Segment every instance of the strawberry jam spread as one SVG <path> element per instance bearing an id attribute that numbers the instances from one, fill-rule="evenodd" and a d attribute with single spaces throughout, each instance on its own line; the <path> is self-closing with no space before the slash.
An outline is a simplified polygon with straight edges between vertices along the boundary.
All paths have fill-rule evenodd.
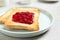
<path id="1" fill-rule="evenodd" d="M 12 17 L 12 21 L 20 23 L 28 24 L 32 24 L 33 22 L 34 13 L 30 12 L 16 12 Z"/>

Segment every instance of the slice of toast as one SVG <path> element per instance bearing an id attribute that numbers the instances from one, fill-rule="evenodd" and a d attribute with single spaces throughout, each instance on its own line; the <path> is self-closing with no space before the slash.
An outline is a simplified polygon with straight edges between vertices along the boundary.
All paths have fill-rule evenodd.
<path id="1" fill-rule="evenodd" d="M 0 17 L 0 24 L 6 23 L 5 22 L 5 20 L 7 20 L 9 16 L 13 10 L 14 9 L 11 9 L 9 10 L 2 15 Z"/>
<path id="2" fill-rule="evenodd" d="M 15 29 L 28 30 L 35 31 L 39 30 L 39 25 L 38 20 L 40 12 L 39 9 L 35 8 L 14 8 L 13 12 L 10 13 L 12 13 L 9 17 L 5 22 L 5 26 L 6 28 Z M 33 22 L 32 24 L 28 24 L 20 23 L 12 21 L 12 19 L 13 15 L 17 12 L 28 12 L 26 11 L 34 13 Z"/>

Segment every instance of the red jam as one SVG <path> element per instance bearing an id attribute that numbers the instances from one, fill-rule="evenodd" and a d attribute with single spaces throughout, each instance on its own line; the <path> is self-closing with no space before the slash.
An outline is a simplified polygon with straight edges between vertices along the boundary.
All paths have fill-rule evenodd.
<path id="1" fill-rule="evenodd" d="M 34 13 L 28 12 L 16 12 L 12 17 L 12 21 L 22 23 L 28 24 L 32 24 L 33 22 Z"/>

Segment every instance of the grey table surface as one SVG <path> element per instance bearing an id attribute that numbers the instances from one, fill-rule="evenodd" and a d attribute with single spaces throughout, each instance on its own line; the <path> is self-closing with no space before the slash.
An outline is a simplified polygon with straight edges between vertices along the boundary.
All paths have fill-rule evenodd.
<path id="1" fill-rule="evenodd" d="M 46 10 L 51 13 L 53 14 L 55 21 L 51 28 L 47 31 L 49 32 L 47 32 L 42 35 L 40 35 L 35 37 L 27 38 L 16 38 L 7 36 L 1 33 L 0 34 L 0 40 L 60 40 L 60 2 L 54 3 L 46 3 L 38 2 L 34 1 L 34 4 L 32 1 L 31 5 L 24 5 L 27 6 L 31 6 L 40 8 Z M 10 5 L 14 6 L 13 7 L 17 6 L 9 3 L 5 6 L 8 7 Z M 2 9 L 1 7 L 0 9 Z M 19 4 L 19 6 L 20 6 L 20 5 Z"/>

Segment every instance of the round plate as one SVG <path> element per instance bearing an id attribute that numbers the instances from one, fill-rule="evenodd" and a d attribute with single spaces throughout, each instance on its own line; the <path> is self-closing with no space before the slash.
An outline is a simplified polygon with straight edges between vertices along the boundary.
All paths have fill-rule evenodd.
<path id="1" fill-rule="evenodd" d="M 22 30 L 13 30 L 5 29 L 3 24 L 0 24 L 0 32 L 5 34 L 9 36 L 18 37 L 31 37 L 39 35 L 45 32 L 50 28 L 53 23 L 54 20 L 52 15 L 48 12 L 42 9 L 40 9 L 40 15 L 38 23 L 39 21 L 39 30 L 37 31 L 32 31 L 34 32 Z M 4 9 L 0 11 L 0 15 L 2 15 L 3 12 L 9 10 L 5 8 L 6 9 Z"/>

